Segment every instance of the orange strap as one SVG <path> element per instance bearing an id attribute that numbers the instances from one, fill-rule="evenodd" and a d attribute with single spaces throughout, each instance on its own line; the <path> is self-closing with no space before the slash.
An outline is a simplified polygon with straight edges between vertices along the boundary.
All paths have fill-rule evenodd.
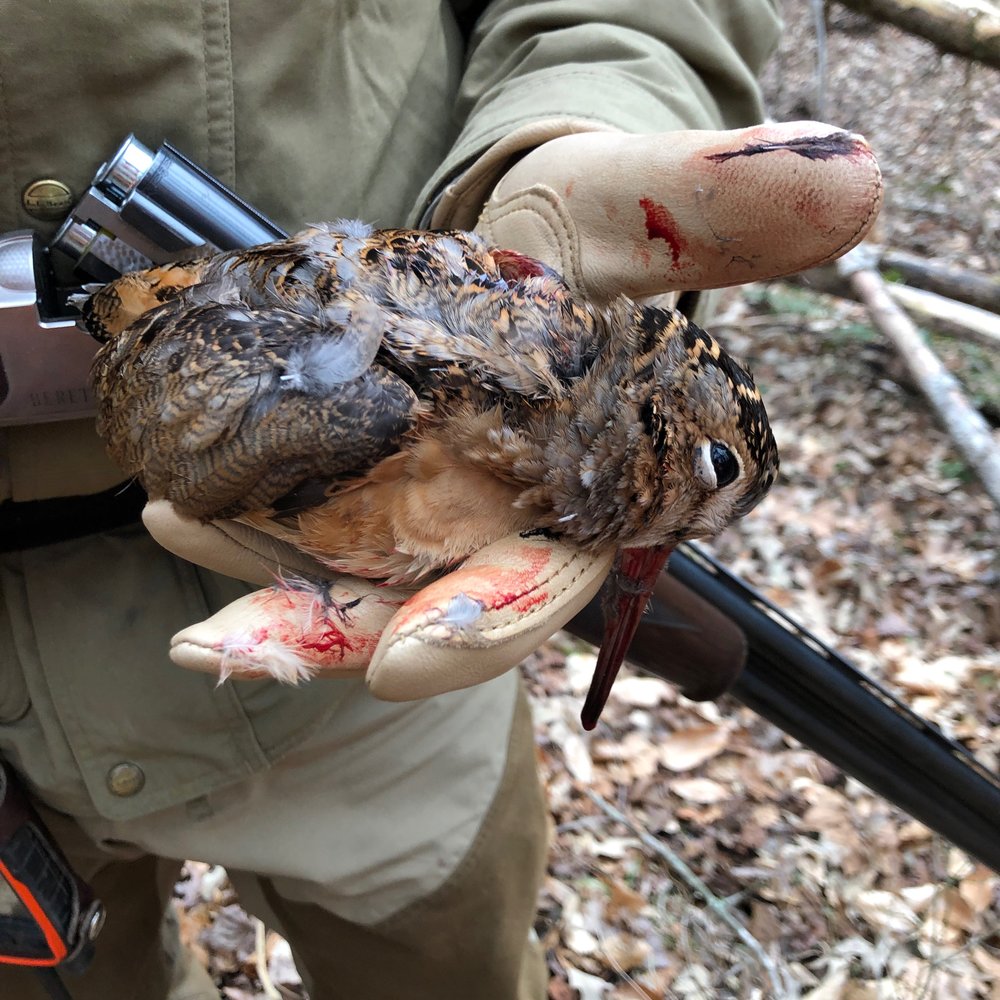
<path id="1" fill-rule="evenodd" d="M 20 882 L 0 860 L 0 875 L 6 880 L 42 931 L 51 953 L 51 957 L 39 958 L 23 958 L 0 954 L 0 964 L 9 964 L 27 966 L 55 966 L 66 957 L 68 949 L 66 943 L 26 884 Z"/>

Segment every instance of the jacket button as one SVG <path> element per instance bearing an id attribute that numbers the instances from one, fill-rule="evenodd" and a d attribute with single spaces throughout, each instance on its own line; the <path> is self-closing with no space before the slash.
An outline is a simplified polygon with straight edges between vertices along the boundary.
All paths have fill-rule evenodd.
<path id="1" fill-rule="evenodd" d="M 109 769 L 106 779 L 107 787 L 112 794 L 121 797 L 128 797 L 137 794 L 143 787 L 145 783 L 145 774 L 139 765 L 131 762 L 120 762 Z"/>
<path id="2" fill-rule="evenodd" d="M 22 205 L 28 214 L 39 220 L 52 221 L 64 218 L 72 207 L 73 197 L 71 189 L 63 182 L 50 178 L 44 178 L 32 182 L 25 187 L 22 193 Z"/>

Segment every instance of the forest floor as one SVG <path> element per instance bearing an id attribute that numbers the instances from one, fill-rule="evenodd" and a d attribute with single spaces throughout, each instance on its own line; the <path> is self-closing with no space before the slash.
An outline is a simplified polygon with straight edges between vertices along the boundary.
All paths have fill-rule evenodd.
<path id="1" fill-rule="evenodd" d="M 731 698 L 709 703 L 689 702 L 663 681 L 624 670 L 597 730 L 584 734 L 577 717 L 594 665 L 593 650 L 562 634 L 528 660 L 524 669 L 533 701 L 538 755 L 552 818 L 553 842 L 536 928 L 552 968 L 551 1000 L 700 1000 L 803 996 L 815 1000 L 958 1000 L 1000 997 L 1000 878 Z M 984 493 L 858 306 L 775 282 L 728 294 L 712 330 L 730 349 L 750 362 L 768 405 L 782 457 L 781 477 L 765 504 L 709 548 L 773 602 L 973 752 L 986 767 L 1000 772 L 1000 577 L 996 560 L 1000 519 Z M 938 53 L 930 45 L 832 5 L 827 27 L 829 71 L 824 105 L 816 104 L 815 37 L 806 0 L 785 3 L 788 31 L 764 78 L 771 117 L 782 120 L 818 117 L 863 133 L 870 139 L 885 173 L 887 200 L 876 238 L 885 244 L 992 274 L 1000 263 L 1000 74 Z M 285 943 L 272 931 L 260 942 L 219 873 L 192 862 L 177 899 L 182 926 L 230 1000 L 304 995 Z M 949 366 L 969 385 L 999 385 L 996 358 L 936 339 Z M 683 860 L 706 884 L 711 904 L 673 873 L 670 858 Z M 269 964 L 271 984 L 262 985 L 259 966 Z"/>

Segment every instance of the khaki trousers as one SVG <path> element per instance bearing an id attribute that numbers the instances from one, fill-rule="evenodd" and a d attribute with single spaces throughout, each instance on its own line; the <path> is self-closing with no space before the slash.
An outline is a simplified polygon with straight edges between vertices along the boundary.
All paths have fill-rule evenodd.
<path id="1" fill-rule="evenodd" d="M 289 897 L 284 879 L 266 872 L 229 871 L 244 906 L 288 938 L 312 1000 L 543 1000 L 546 976 L 539 952 L 527 941 L 545 861 L 545 811 L 535 765 L 532 732 L 524 695 L 518 694 L 505 770 L 496 794 L 468 851 L 438 889 L 382 920 L 366 926 L 338 916 L 319 903 Z M 123 859 L 93 839 L 71 818 L 45 809 L 44 818 L 74 864 L 107 905 L 108 919 L 97 945 L 96 958 L 85 974 L 64 979 L 75 1000 L 216 1000 L 218 994 L 206 976 L 179 949 L 175 928 L 162 920 L 181 861 L 142 852 Z M 7 1000 L 41 1000 L 45 995 L 28 971 L 0 967 L 0 995 Z M 327 804 L 304 797 L 288 824 L 321 824 Z M 231 831 L 235 840 L 252 835 L 255 818 L 250 812 Z"/>

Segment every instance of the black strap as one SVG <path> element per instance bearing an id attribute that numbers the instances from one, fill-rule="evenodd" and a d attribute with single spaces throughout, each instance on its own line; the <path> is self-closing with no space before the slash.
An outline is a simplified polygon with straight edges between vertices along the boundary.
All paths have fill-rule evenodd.
<path id="1" fill-rule="evenodd" d="M 50 968 L 38 968 L 34 970 L 36 977 L 36 981 L 40 982 L 48 996 L 53 1000 L 73 1000 L 72 996 L 54 969 Z"/>
<path id="2" fill-rule="evenodd" d="M 109 530 L 139 521 L 147 496 L 137 482 L 131 481 L 96 494 L 20 502 L 6 501 L 0 503 L 0 551 L 4 552 L 39 547 Z"/>

